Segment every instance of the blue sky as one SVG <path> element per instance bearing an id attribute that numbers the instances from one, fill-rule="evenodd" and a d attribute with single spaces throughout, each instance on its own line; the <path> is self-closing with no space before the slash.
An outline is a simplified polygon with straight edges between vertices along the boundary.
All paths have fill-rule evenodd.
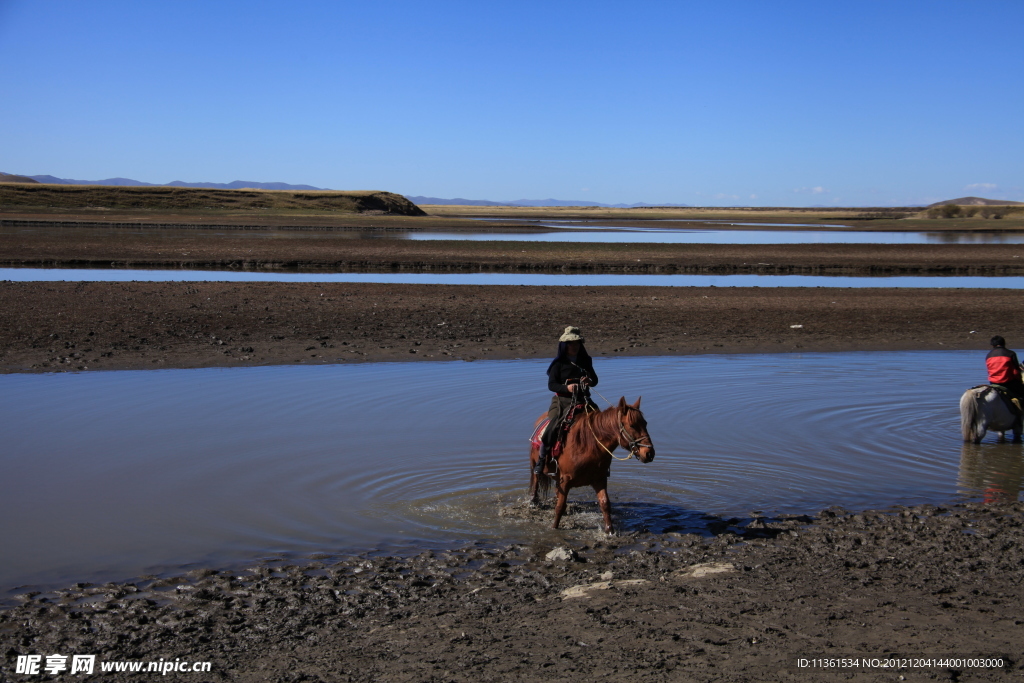
<path id="1" fill-rule="evenodd" d="M 385 189 L 403 194 L 500 200 L 554 198 L 609 202 L 673 202 L 700 205 L 872 205 L 925 203 L 969 194 L 1024 201 L 1024 7 L 1022 0 L 859 2 L 594 2 L 152 2 L 0 0 L 0 171 L 91 180 L 119 176 L 145 181 L 277 181 L 338 189 Z"/>

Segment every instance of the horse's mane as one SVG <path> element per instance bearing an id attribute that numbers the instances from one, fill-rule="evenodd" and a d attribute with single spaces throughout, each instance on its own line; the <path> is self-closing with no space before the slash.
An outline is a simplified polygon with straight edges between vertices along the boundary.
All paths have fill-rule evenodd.
<path id="1" fill-rule="evenodd" d="M 603 448 L 599 445 L 598 438 L 614 436 L 618 445 L 617 434 L 618 430 L 617 417 L 618 406 L 611 406 L 605 410 L 588 413 L 575 424 L 569 432 L 566 445 L 576 454 L 583 454 L 595 450 L 603 452 Z M 614 449 L 614 445 L 609 448 Z"/>

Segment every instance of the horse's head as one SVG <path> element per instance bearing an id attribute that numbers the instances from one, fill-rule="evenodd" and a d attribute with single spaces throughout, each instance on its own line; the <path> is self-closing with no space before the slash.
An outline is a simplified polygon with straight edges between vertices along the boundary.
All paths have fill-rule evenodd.
<path id="1" fill-rule="evenodd" d="M 648 463 L 654 459 L 655 453 L 653 443 L 647 430 L 647 422 L 639 408 L 641 397 L 633 404 L 627 404 L 625 398 L 621 397 L 618 406 L 619 423 L 620 425 L 619 442 L 622 447 L 627 449 L 643 463 Z"/>

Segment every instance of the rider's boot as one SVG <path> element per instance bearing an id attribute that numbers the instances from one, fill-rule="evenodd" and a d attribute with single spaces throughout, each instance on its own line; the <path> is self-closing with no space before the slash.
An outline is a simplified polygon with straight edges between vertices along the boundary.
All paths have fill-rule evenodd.
<path id="1" fill-rule="evenodd" d="M 534 468 L 534 474 L 541 476 L 543 473 L 550 454 L 550 448 L 547 444 L 542 444 L 539 454 L 537 463 Z"/>

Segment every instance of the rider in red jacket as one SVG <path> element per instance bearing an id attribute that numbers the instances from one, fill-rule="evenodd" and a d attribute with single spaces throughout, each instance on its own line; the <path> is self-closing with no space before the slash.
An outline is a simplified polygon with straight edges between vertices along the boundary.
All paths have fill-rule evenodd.
<path id="1" fill-rule="evenodd" d="M 990 384 L 997 385 L 1005 389 L 1010 396 L 1024 400 L 1024 382 L 1022 382 L 1021 365 L 1015 352 L 1005 347 L 1005 340 L 1002 336 L 996 335 L 990 341 L 992 349 L 986 357 L 986 364 L 988 371 Z"/>

